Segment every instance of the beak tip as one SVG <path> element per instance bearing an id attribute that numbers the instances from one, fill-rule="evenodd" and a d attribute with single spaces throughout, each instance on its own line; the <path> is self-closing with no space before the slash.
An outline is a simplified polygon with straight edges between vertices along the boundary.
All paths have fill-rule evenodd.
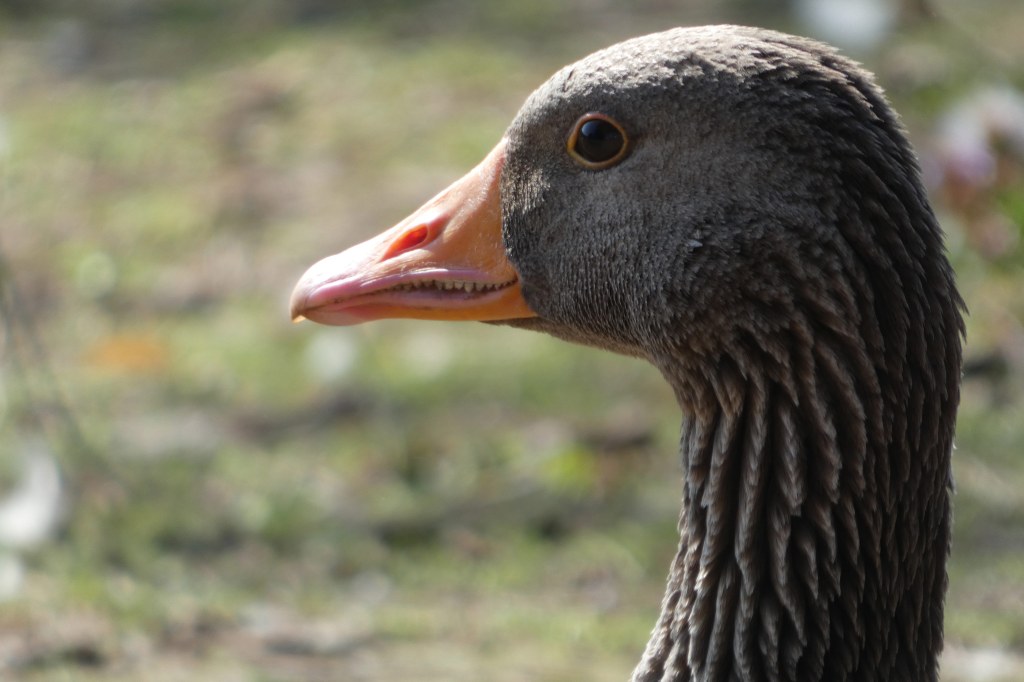
<path id="1" fill-rule="evenodd" d="M 293 291 L 289 301 L 289 310 L 290 318 L 293 323 L 297 323 L 307 319 L 303 313 L 306 311 L 306 304 L 308 300 L 308 293 L 301 280 Z"/>

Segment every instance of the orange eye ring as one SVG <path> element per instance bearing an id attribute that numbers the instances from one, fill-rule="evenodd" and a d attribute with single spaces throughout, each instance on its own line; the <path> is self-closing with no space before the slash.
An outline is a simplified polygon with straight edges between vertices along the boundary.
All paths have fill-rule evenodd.
<path id="1" fill-rule="evenodd" d="M 623 160 L 630 150 L 629 138 L 623 126 L 606 114 L 591 112 L 582 116 L 576 121 L 568 138 L 566 147 L 569 154 L 576 163 L 589 170 L 602 170 L 612 166 Z"/>

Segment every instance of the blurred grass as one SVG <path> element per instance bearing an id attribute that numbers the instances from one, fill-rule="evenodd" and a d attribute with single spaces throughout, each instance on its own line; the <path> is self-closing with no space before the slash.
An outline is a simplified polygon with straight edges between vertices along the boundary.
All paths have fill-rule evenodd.
<path id="1" fill-rule="evenodd" d="M 525 95 L 560 65 L 617 39 L 679 23 L 757 19 L 797 31 L 780 16 L 734 4 L 697 3 L 685 14 L 666 3 L 640 2 L 627 9 L 584 3 L 389 3 L 390 12 L 358 2 L 321 22 L 312 1 L 288 12 L 270 1 L 233 14 L 197 3 L 162 2 L 140 17 L 102 14 L 54 21 L 43 13 L 0 24 L 0 120 L 8 148 L 2 160 L 2 254 L 20 299 L 17 315 L 4 318 L 2 447 L 13 454 L 47 425 L 73 493 L 65 528 L 58 540 L 29 554 L 25 588 L 0 609 L 0 674 L 30 679 L 505 680 L 624 679 L 641 651 L 658 608 L 666 565 L 675 547 L 679 488 L 674 400 L 654 371 L 640 363 L 516 331 L 477 325 L 388 322 L 350 330 L 288 325 L 284 303 L 294 279 L 310 263 L 394 222 L 472 165 L 495 143 Z M 1024 315 L 1024 253 L 1018 244 L 994 262 L 971 250 L 955 210 L 939 198 L 962 288 L 971 308 L 970 355 L 1008 354 L 1006 371 L 967 380 L 958 434 L 956 524 L 947 624 L 950 648 L 1024 648 L 1024 415 L 1020 325 Z M 903 33 L 871 61 L 924 149 L 936 116 L 979 81 L 979 55 L 940 26 L 926 25 Z M 966 13 L 968 29 L 993 37 L 992 48 L 1022 56 L 1012 30 L 1024 21 L 1013 2 L 989 2 Z M 31 320 L 91 447 L 64 433 L 47 376 L 23 331 Z M 1024 187 L 1007 184 L 991 202 L 1021 230 Z M 914 55 L 924 48 L 949 66 L 936 80 Z"/>

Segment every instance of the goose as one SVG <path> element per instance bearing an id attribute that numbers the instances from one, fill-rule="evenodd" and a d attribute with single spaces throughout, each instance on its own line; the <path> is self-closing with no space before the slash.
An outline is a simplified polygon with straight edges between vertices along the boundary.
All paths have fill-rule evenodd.
<path id="1" fill-rule="evenodd" d="M 870 74 L 826 44 L 749 26 L 678 28 L 621 42 L 565 67 L 530 95 L 499 142 L 480 164 L 392 229 L 310 266 L 291 294 L 292 318 L 343 326 L 384 318 L 486 321 L 527 329 L 645 359 L 667 379 L 682 412 L 680 540 L 669 570 L 661 611 L 632 680 L 638 682 L 745 680 L 936 680 L 942 640 L 951 518 L 951 452 L 959 390 L 965 310 L 904 129 Z"/>

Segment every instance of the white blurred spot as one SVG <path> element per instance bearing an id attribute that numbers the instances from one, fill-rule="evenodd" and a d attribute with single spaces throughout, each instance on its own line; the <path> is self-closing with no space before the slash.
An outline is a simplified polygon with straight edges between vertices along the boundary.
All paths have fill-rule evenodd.
<path id="1" fill-rule="evenodd" d="M 435 379 L 444 374 L 451 366 L 456 356 L 456 350 L 453 344 L 451 337 L 445 334 L 431 331 L 416 331 L 404 336 L 397 350 L 403 367 L 410 376 L 423 380 Z"/>
<path id="2" fill-rule="evenodd" d="M 0 548 L 15 550 L 29 549 L 49 539 L 56 530 L 62 512 L 63 488 L 57 462 L 44 445 L 37 443 L 25 449 L 22 455 L 22 472 L 13 490 L 0 498 Z"/>
<path id="3" fill-rule="evenodd" d="M 996 146 L 1024 160 L 1024 94 L 1010 87 L 986 87 L 971 93 L 956 103 L 942 115 L 937 128 L 937 145 L 944 174 L 952 174 L 956 180 L 979 186 L 989 185 L 994 179 L 997 165 Z"/>
<path id="4" fill-rule="evenodd" d="M 24 579 L 24 566 L 20 557 L 15 554 L 5 552 L 0 549 L 0 602 L 9 600 L 16 596 L 19 592 Z"/>
<path id="5" fill-rule="evenodd" d="M 942 655 L 941 666 L 944 678 L 959 679 L 975 682 L 1000 682 L 1024 679 L 1024 657 L 1014 652 L 993 648 L 968 649 L 955 646 L 947 646 Z"/>
<path id="6" fill-rule="evenodd" d="M 891 32 L 899 14 L 896 0 L 794 0 L 794 13 L 813 36 L 847 50 L 862 52 L 869 51 L 883 42 Z"/>
<path id="7" fill-rule="evenodd" d="M 323 384 L 337 382 L 349 376 L 356 365 L 359 355 L 359 343 L 354 333 L 344 329 L 333 328 L 316 332 L 307 346 L 305 354 L 305 362 L 307 370 L 312 379 Z"/>

